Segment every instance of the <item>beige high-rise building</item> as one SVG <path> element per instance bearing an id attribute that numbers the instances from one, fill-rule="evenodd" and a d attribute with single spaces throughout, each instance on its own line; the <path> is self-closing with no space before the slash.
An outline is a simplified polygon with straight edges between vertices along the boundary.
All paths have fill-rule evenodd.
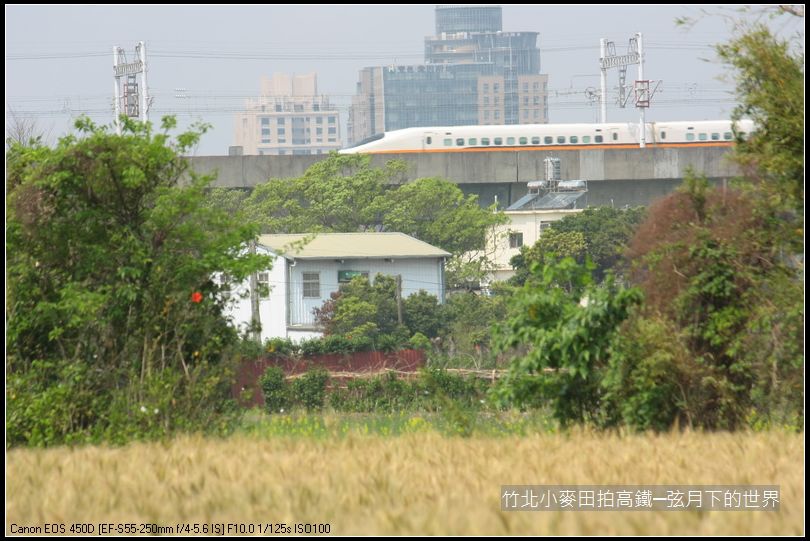
<path id="1" fill-rule="evenodd" d="M 331 105 L 327 96 L 317 94 L 317 74 L 293 75 L 277 73 L 270 77 L 262 77 L 260 94 L 257 100 L 248 100 L 245 112 L 237 113 L 235 118 L 234 143 L 246 155 L 280 155 L 289 154 L 298 155 L 323 154 L 342 148 L 339 113 L 336 107 Z"/>

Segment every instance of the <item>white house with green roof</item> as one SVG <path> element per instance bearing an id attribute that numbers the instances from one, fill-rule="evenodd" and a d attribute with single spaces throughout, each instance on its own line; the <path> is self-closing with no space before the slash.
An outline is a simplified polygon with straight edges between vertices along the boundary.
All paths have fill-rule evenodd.
<path id="1" fill-rule="evenodd" d="M 262 341 L 272 338 L 291 338 L 296 341 L 323 335 L 316 324 L 313 309 L 321 307 L 340 286 L 358 275 L 367 276 L 372 282 L 377 274 L 401 276 L 402 296 L 406 297 L 421 290 L 436 296 L 443 303 L 444 291 L 444 263 L 452 254 L 403 233 L 332 233 L 260 235 L 256 251 L 273 257 L 273 267 L 257 275 L 258 312 Z M 245 281 L 232 291 L 234 302 L 226 313 L 240 329 L 249 326 L 252 316 L 249 282 Z"/>

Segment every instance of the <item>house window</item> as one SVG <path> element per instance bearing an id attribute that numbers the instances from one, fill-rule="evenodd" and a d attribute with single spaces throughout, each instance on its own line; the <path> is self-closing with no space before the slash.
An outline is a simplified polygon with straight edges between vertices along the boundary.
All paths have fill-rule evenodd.
<path id="1" fill-rule="evenodd" d="M 270 272 L 259 272 L 257 275 L 257 283 L 259 298 L 262 299 L 268 299 L 270 296 L 270 278 L 269 280 Z"/>
<path id="2" fill-rule="evenodd" d="M 303 272 L 303 298 L 320 298 L 320 287 L 319 272 Z"/>
<path id="3" fill-rule="evenodd" d="M 509 242 L 510 248 L 520 248 L 523 244 L 523 232 L 511 232 L 509 235 Z"/>

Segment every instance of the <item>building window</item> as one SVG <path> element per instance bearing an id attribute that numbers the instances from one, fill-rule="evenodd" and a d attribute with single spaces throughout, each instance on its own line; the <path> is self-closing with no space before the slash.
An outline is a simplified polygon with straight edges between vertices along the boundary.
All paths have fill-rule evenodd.
<path id="1" fill-rule="evenodd" d="M 334 116 L 329 116 L 328 119 L 328 123 L 331 124 L 335 124 L 336 122 L 336 117 Z"/>
<path id="2" fill-rule="evenodd" d="M 539 90 L 539 83 L 534 81 L 532 87 L 534 92 L 538 92 Z"/>
<path id="3" fill-rule="evenodd" d="M 529 104 L 529 96 L 524 96 L 523 99 L 523 104 L 524 106 L 528 106 Z"/>
<path id="4" fill-rule="evenodd" d="M 332 137 L 329 137 L 327 141 L 333 143 L 337 142 L 336 141 L 336 138 Z"/>
<path id="5" fill-rule="evenodd" d="M 270 296 L 270 278 L 269 280 L 270 272 L 259 272 L 257 275 L 257 280 L 258 294 L 260 299 L 268 299 Z"/>
<path id="6" fill-rule="evenodd" d="M 520 248 L 523 244 L 523 232 L 509 232 L 509 244 L 510 248 Z"/>
<path id="7" fill-rule="evenodd" d="M 542 236 L 543 231 L 544 231 L 552 226 L 552 222 L 545 221 L 541 221 L 539 225 L 539 232 Z"/>
<path id="8" fill-rule="evenodd" d="M 485 120 L 489 120 L 490 116 L 490 112 L 489 110 L 485 110 L 484 113 L 484 118 Z"/>
<path id="9" fill-rule="evenodd" d="M 261 135 L 265 136 L 269 136 L 271 133 L 269 126 L 268 128 L 262 128 L 261 131 Z"/>
<path id="10" fill-rule="evenodd" d="M 280 125 L 285 125 L 285 119 L 284 117 L 280 117 L 278 118 L 277 119 L 277 124 Z"/>
<path id="11" fill-rule="evenodd" d="M 489 105 L 489 98 L 488 96 L 484 96 L 483 100 L 483 104 L 485 105 Z"/>
<path id="12" fill-rule="evenodd" d="M 319 127 L 320 128 L 316 128 L 316 135 L 320 135 L 319 136 L 323 134 L 323 129 Z"/>
<path id="13" fill-rule="evenodd" d="M 336 127 L 330 126 L 328 129 L 328 134 L 331 135 L 335 135 L 336 133 Z"/>
<path id="14" fill-rule="evenodd" d="M 487 94 L 488 92 L 489 94 L 489 85 L 488 83 L 484 83 L 483 86 L 483 93 Z"/>
<path id="15" fill-rule="evenodd" d="M 497 96 L 495 96 L 494 100 L 494 104 L 495 106 L 499 106 L 500 102 L 500 98 Z"/>
<path id="16" fill-rule="evenodd" d="M 536 105 L 540 105 L 540 100 L 539 96 L 534 96 L 533 99 L 533 104 Z"/>
<path id="17" fill-rule="evenodd" d="M 261 120 L 261 125 L 264 126 L 269 126 L 270 122 L 270 121 L 269 117 L 262 117 Z"/>
<path id="18" fill-rule="evenodd" d="M 529 89 L 528 84 L 528 82 L 524 82 L 523 85 L 523 92 L 526 93 L 527 93 Z"/>
<path id="19" fill-rule="evenodd" d="M 269 144 L 271 143 L 271 139 L 267 138 L 262 138 L 261 141 L 262 144 Z"/>
<path id="20" fill-rule="evenodd" d="M 285 129 L 284 127 L 280 127 L 276 130 L 278 131 L 278 135 L 286 135 Z"/>
<path id="21" fill-rule="evenodd" d="M 495 120 L 500 120 L 500 112 L 501 111 L 497 110 L 494 112 L 494 116 Z"/>
<path id="22" fill-rule="evenodd" d="M 496 93 L 500 92 L 500 87 L 499 83 L 494 83 L 493 86 L 493 91 Z"/>
<path id="23" fill-rule="evenodd" d="M 319 272 L 303 272 L 303 298 L 320 298 L 320 287 Z"/>
<path id="24" fill-rule="evenodd" d="M 317 117 L 316 120 L 316 124 L 323 124 L 323 117 Z"/>

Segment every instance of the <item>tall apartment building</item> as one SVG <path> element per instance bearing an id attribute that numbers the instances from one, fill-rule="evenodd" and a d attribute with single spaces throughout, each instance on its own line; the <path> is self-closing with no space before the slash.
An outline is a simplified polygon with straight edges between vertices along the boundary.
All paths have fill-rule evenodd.
<path id="1" fill-rule="evenodd" d="M 327 96 L 317 94 L 317 74 L 297 75 L 277 74 L 270 78 L 262 77 L 260 96 L 255 100 L 247 100 L 246 111 L 235 114 L 234 146 L 241 147 L 242 154 L 253 155 L 281 155 L 288 154 L 299 155 L 322 154 L 342 147 L 338 109 L 331 105 Z"/>
<path id="2" fill-rule="evenodd" d="M 499 6 L 478 6 L 468 7 L 436 6 L 436 35 L 425 37 L 425 65 L 370 67 L 362 69 L 350 110 L 347 137 L 350 143 L 356 143 L 381 132 L 416 126 L 447 126 L 454 125 L 544 123 L 548 121 L 547 91 L 548 76 L 540 73 L 540 57 L 537 45 L 538 32 L 503 32 L 501 10 Z"/>

